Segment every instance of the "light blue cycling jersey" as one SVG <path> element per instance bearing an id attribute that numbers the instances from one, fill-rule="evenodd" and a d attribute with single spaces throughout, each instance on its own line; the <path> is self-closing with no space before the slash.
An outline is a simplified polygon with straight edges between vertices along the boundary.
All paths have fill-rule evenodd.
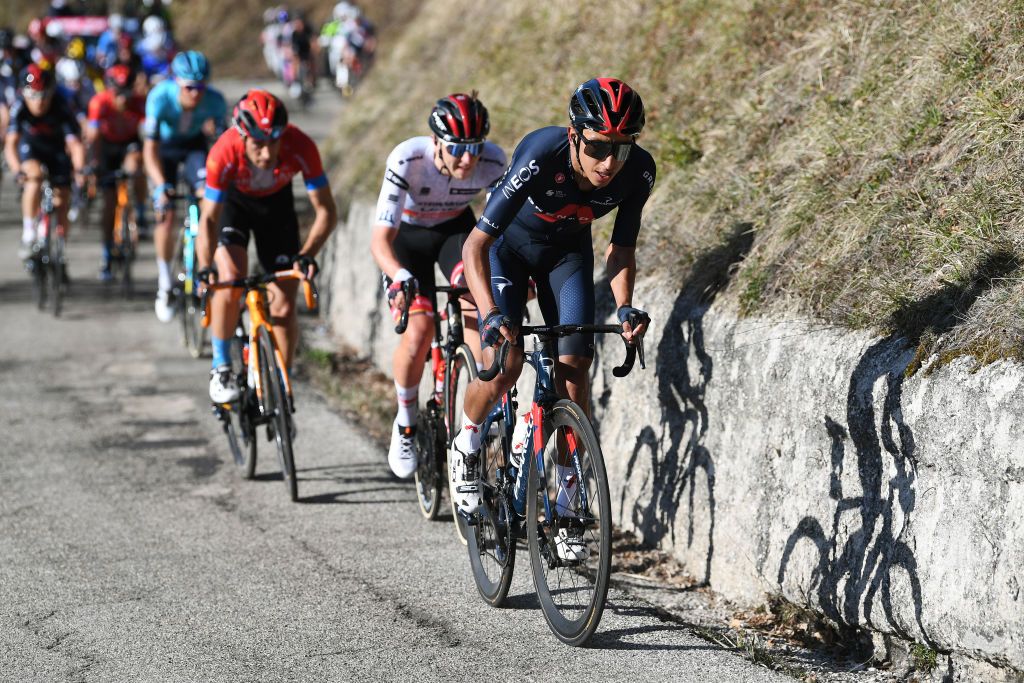
<path id="1" fill-rule="evenodd" d="M 195 110 L 183 111 L 179 99 L 179 86 L 173 78 L 159 82 L 150 92 L 146 101 L 146 116 L 144 124 L 144 133 L 147 138 L 170 144 L 192 140 L 202 135 L 202 125 L 211 118 L 215 123 L 217 137 L 226 129 L 227 105 L 223 96 L 218 90 L 207 87 Z"/>

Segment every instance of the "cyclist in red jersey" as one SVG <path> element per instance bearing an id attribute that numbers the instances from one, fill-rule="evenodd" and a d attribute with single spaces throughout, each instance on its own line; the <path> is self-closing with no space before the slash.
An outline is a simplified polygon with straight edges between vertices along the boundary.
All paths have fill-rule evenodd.
<path id="1" fill-rule="evenodd" d="M 135 75 L 127 65 L 116 64 L 105 71 L 107 89 L 91 98 L 88 108 L 88 124 L 86 130 L 88 157 L 97 173 L 99 186 L 103 191 L 102 238 L 102 258 L 99 279 L 106 282 L 112 279 L 110 268 L 116 202 L 114 174 L 123 167 L 133 178 L 136 217 L 140 230 L 144 230 L 147 189 L 145 177 L 140 171 L 142 167 L 140 128 L 145 117 L 145 99 L 133 93 Z"/>
<path id="2" fill-rule="evenodd" d="M 197 251 L 201 279 L 236 279 L 247 274 L 247 248 L 250 232 L 255 236 L 258 259 L 267 272 L 295 265 L 312 276 L 318 268 L 314 259 L 336 224 L 337 211 L 315 142 L 295 126 L 289 124 L 284 103 L 264 90 L 250 90 L 235 107 L 232 127 L 221 135 L 207 156 L 205 193 L 202 202 Z M 230 370 L 230 342 L 239 316 L 241 292 L 233 288 L 216 291 L 211 300 L 211 339 L 213 350 L 210 395 L 214 403 L 237 401 L 239 389 Z M 298 334 L 295 304 L 298 282 L 270 283 L 270 310 L 276 342 L 290 368 Z M 301 172 L 315 215 L 310 232 L 300 250 L 298 220 L 294 207 L 292 179 Z"/>

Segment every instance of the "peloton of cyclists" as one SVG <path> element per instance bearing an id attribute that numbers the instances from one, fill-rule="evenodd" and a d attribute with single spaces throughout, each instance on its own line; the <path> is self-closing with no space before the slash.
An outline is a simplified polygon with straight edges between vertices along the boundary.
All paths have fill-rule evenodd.
<path id="1" fill-rule="evenodd" d="M 153 189 L 153 202 L 157 217 L 154 236 L 158 269 L 158 290 L 154 306 L 157 318 L 164 323 L 173 319 L 174 310 L 171 294 L 173 279 L 171 267 L 175 245 L 175 209 L 170 199 L 178 180 L 179 166 L 183 166 L 183 177 L 189 188 L 200 197 L 205 178 L 208 139 L 220 135 L 226 127 L 227 105 L 220 92 L 208 86 L 210 68 L 205 56 L 196 50 L 177 53 L 172 63 L 173 78 L 162 81 L 153 88 L 146 99 L 146 116 L 144 126 L 143 161 Z"/>
<path id="2" fill-rule="evenodd" d="M 232 127 L 222 134 L 211 150 L 206 165 L 206 187 L 202 202 L 197 257 L 202 279 L 232 280 L 247 275 L 247 250 L 250 234 L 255 237 L 257 256 L 267 273 L 294 265 L 311 277 L 316 271 L 315 257 L 336 225 L 337 210 L 316 144 L 301 129 L 289 124 L 285 104 L 264 90 L 250 90 L 235 107 Z M 214 403 L 227 403 L 238 399 L 239 389 L 231 372 L 230 345 L 238 319 L 241 290 L 224 288 L 213 293 L 210 311 L 213 356 L 209 396 Z M 270 310 L 276 342 L 290 368 L 299 331 L 295 303 L 298 281 L 270 283 Z M 298 220 L 294 206 L 292 179 L 301 172 L 315 216 L 308 236 L 300 249 Z"/>
<path id="3" fill-rule="evenodd" d="M 482 315 L 481 344 L 489 348 L 508 338 L 513 344 L 504 373 L 491 382 L 476 380 L 467 388 L 462 426 L 452 444 L 450 454 L 450 493 L 462 513 L 474 513 L 480 505 L 478 455 L 481 444 L 480 427 L 490 407 L 516 382 L 523 365 L 523 347 L 514 346 L 527 294 L 527 280 L 530 275 L 537 281 L 538 299 L 546 324 L 594 324 L 595 311 L 591 222 L 618 208 L 611 239 L 605 255 L 607 272 L 626 340 L 636 341 L 647 331 L 644 323 L 632 329 L 628 321 L 638 311 L 631 302 L 636 271 L 635 248 L 644 204 L 653 188 L 657 166 L 649 153 L 635 143 L 646 121 L 640 95 L 619 79 L 597 78 L 582 83 L 569 99 L 569 127 L 545 127 L 528 134 L 516 148 L 506 175 L 491 194 L 485 210 L 463 249 L 466 280 Z M 585 408 L 589 407 L 589 370 L 594 354 L 593 334 L 579 334 L 558 340 L 557 391 Z M 569 466 L 560 476 L 559 503 L 566 504 L 575 494 Z M 586 552 L 581 539 L 567 538 L 558 552 Z"/>
<path id="4" fill-rule="evenodd" d="M 145 177 L 142 172 L 140 128 L 145 117 L 145 99 L 134 93 L 135 74 L 124 64 L 115 64 L 108 69 L 106 75 L 106 90 L 94 96 L 89 103 L 86 136 L 89 159 L 98 176 L 98 184 L 103 193 L 102 234 L 102 253 L 99 280 L 111 281 L 111 257 L 116 203 L 115 186 L 115 173 L 123 167 L 133 178 L 136 220 L 141 232 L 146 224 L 145 201 L 147 194 Z"/>
<path id="5" fill-rule="evenodd" d="M 409 324 L 392 359 L 398 409 L 391 436 L 388 461 L 394 474 L 402 479 L 411 476 L 416 467 L 414 444 L 418 403 L 418 389 L 433 332 L 435 298 L 434 266 L 437 262 L 446 278 L 455 285 L 460 281 L 463 243 L 477 221 L 469 203 L 482 191 L 493 186 L 505 171 L 506 155 L 497 145 L 484 141 L 489 131 L 488 111 L 474 94 L 457 93 L 438 100 L 427 120 L 433 135 L 414 137 L 398 145 L 388 156 L 383 184 L 378 200 L 371 244 L 372 254 L 386 277 L 386 295 L 396 320 L 404 304 L 401 283 L 412 280 L 416 294 L 409 306 Z M 480 353 L 475 337 L 475 321 L 467 320 L 467 342 Z"/>
<path id="6" fill-rule="evenodd" d="M 36 216 L 41 204 L 43 165 L 47 170 L 54 195 L 58 226 L 67 231 L 68 215 L 72 170 L 80 177 L 84 166 L 84 148 L 81 142 L 79 124 L 65 101 L 56 95 L 56 80 L 52 70 L 42 68 L 37 64 L 30 64 L 21 72 L 19 96 L 12 109 L 4 149 L 7 166 L 23 184 L 22 207 L 23 229 L 19 257 L 24 260 L 33 256 L 36 240 Z"/>

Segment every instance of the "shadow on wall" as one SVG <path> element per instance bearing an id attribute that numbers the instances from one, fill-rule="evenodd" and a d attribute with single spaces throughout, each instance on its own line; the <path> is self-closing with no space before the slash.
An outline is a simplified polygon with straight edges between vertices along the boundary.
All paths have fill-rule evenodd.
<path id="1" fill-rule="evenodd" d="M 816 592 L 819 609 L 836 622 L 852 626 L 884 626 L 906 640 L 922 639 L 933 646 L 923 624 L 921 584 L 913 548 L 902 540 L 916 503 L 916 468 L 914 435 L 902 416 L 902 394 L 905 372 L 922 339 L 937 337 L 951 330 L 995 280 L 1009 275 L 1022 265 L 1012 253 L 996 252 L 983 261 L 965 283 L 948 284 L 934 294 L 894 312 L 890 322 L 893 334 L 869 346 L 855 367 L 849 381 L 845 426 L 827 414 L 822 423 L 830 441 L 831 469 L 828 495 L 836 505 L 829 532 L 816 517 L 804 517 L 787 539 L 776 579 L 782 587 L 792 554 L 802 539 L 814 543 L 819 561 L 811 577 L 810 592 Z M 905 573 L 919 633 L 913 635 L 893 617 L 894 578 L 893 569 Z M 860 492 L 844 490 L 843 475 L 853 450 Z M 876 429 L 875 384 L 884 378 L 885 386 L 880 418 L 881 431 Z M 874 603 L 880 599 L 887 625 L 875 624 L 872 620 Z"/>
<path id="2" fill-rule="evenodd" d="M 680 531 L 684 532 L 687 547 L 706 544 L 703 584 L 710 584 L 714 542 L 715 508 L 715 469 L 713 457 L 704 443 L 709 422 L 704 396 L 713 371 L 713 360 L 704 347 L 703 316 L 716 297 L 726 286 L 753 245 L 754 233 L 750 223 L 737 223 L 720 246 L 704 254 L 692 267 L 691 274 L 674 303 L 667 321 L 656 320 L 653 325 L 665 330 L 657 346 L 656 372 L 661 413 L 659 424 L 643 426 L 626 467 L 626 482 L 642 477 L 642 482 L 624 487 L 619 508 L 619 519 L 630 518 L 646 544 L 657 545 L 667 536 L 674 546 L 680 542 Z M 707 536 L 698 538 L 695 515 L 707 510 Z M 641 491 L 631 509 L 626 509 L 626 490 Z M 607 393 L 598 399 L 603 405 L 608 399 Z M 686 515 L 679 515 L 685 498 Z"/>

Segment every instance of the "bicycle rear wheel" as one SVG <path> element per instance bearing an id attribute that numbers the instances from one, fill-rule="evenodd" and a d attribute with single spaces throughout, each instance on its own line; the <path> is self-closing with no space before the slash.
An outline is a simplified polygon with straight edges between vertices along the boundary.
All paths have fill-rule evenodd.
<path id="1" fill-rule="evenodd" d="M 291 415 L 281 370 L 278 365 L 273 342 L 267 328 L 261 327 L 257 333 L 259 348 L 260 381 L 263 395 L 264 415 L 269 418 L 268 427 L 268 438 L 273 439 L 276 443 L 283 479 L 292 501 L 298 501 L 297 483 L 292 446 L 291 423 Z"/>
<path id="2" fill-rule="evenodd" d="M 38 310 L 43 311 L 46 309 L 48 290 L 49 258 L 48 253 L 48 247 L 44 247 L 43 251 L 36 253 L 31 256 L 31 262 L 33 286 L 33 295 Z"/>
<path id="3" fill-rule="evenodd" d="M 195 295 L 194 284 L 192 293 L 183 294 L 182 305 L 182 320 L 184 341 L 190 355 L 194 358 L 201 358 L 205 350 L 206 336 L 206 329 L 202 327 L 201 321 L 203 313 L 201 305 L 201 299 Z"/>
<path id="4" fill-rule="evenodd" d="M 255 426 L 253 422 L 253 416 L 258 413 L 254 391 L 247 382 L 247 368 L 243 350 L 245 340 L 236 336 L 233 341 L 232 365 L 241 393 L 239 400 L 229 406 L 218 406 L 217 411 L 227 437 L 232 456 L 244 479 L 254 478 L 257 459 L 257 443 Z"/>
<path id="5" fill-rule="evenodd" d="M 478 513 L 476 525 L 468 526 L 468 554 L 476 585 L 482 598 L 490 605 L 500 607 L 507 596 L 511 583 L 514 569 L 516 544 L 512 510 L 506 495 L 503 474 L 505 463 L 505 446 L 500 435 L 505 433 L 504 418 L 498 420 L 496 436 L 486 437 L 481 452 L 480 477 L 483 490 L 483 504 Z"/>
<path id="6" fill-rule="evenodd" d="M 476 362 L 468 345 L 462 343 L 457 348 L 450 361 L 446 372 L 444 393 L 446 414 L 445 419 L 447 430 L 445 455 L 461 423 L 463 412 L 463 402 L 468 384 L 477 377 Z M 458 513 L 454 503 L 449 502 L 458 538 L 462 544 L 466 546 L 469 533 L 468 525 Z M 447 461 L 441 464 L 445 482 L 449 477 Z"/>
<path id="7" fill-rule="evenodd" d="M 441 508 L 441 491 L 446 480 L 443 472 L 446 455 L 446 432 L 441 408 L 432 397 L 428 402 L 416 434 L 417 469 L 415 471 L 415 481 L 418 505 L 422 515 L 429 520 L 435 520 Z"/>
<path id="8" fill-rule="evenodd" d="M 120 222 L 119 226 L 120 238 L 119 248 L 121 264 L 121 291 L 123 298 L 130 299 L 134 292 L 134 286 L 132 278 L 132 267 L 135 254 L 135 248 L 137 240 L 137 230 L 131 205 L 129 204 L 120 208 Z"/>
<path id="9" fill-rule="evenodd" d="M 535 461 L 530 463 L 530 485 L 527 506 L 528 543 L 535 587 L 544 616 L 553 633 L 563 642 L 577 647 L 586 644 L 597 628 L 604 610 L 610 574 L 612 524 L 610 498 L 603 458 L 598 440 L 589 419 L 577 404 L 564 399 L 557 401 L 547 414 L 544 426 L 545 439 L 541 471 Z M 558 465 L 559 461 L 568 462 L 559 477 Z"/>

